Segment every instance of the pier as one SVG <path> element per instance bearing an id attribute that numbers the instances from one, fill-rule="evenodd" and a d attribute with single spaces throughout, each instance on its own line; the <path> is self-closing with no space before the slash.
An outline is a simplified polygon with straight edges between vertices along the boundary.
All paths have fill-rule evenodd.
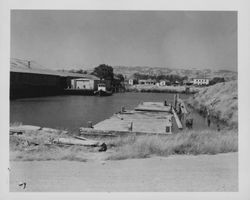
<path id="1" fill-rule="evenodd" d="M 109 118 L 96 124 L 92 126 L 91 122 L 88 123 L 88 128 L 80 128 L 80 134 L 86 135 L 99 136 L 112 136 L 110 137 L 129 135 L 144 135 L 142 134 L 150 135 L 154 134 L 167 135 L 173 133 L 173 120 L 175 120 L 178 129 L 182 130 L 183 128 L 182 122 L 178 115 L 176 110 L 181 107 L 181 112 L 186 115 L 187 111 L 184 103 L 178 96 L 174 96 L 175 99 L 176 109 L 166 101 L 160 102 L 142 102 L 136 107 L 132 110 L 126 110 L 125 107 L 122 107 L 120 112 L 116 113 Z"/>

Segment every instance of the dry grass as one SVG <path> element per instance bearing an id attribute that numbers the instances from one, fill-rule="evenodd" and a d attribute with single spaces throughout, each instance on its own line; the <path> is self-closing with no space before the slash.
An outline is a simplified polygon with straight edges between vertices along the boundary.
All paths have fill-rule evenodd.
<path id="1" fill-rule="evenodd" d="M 10 127 L 17 127 L 23 125 L 22 122 L 12 122 L 14 123 L 10 123 Z"/>
<path id="2" fill-rule="evenodd" d="M 21 161 L 19 160 L 26 161 L 39 161 L 58 160 L 62 160 L 79 161 L 83 162 L 87 161 L 87 159 L 85 155 L 88 150 L 86 147 L 78 146 L 66 146 L 46 145 L 39 145 L 37 146 L 30 146 L 22 148 L 16 149 L 12 149 L 10 152 L 10 160 Z"/>
<path id="3" fill-rule="evenodd" d="M 44 130 L 38 131 L 27 131 L 22 135 L 10 135 L 10 160 L 34 161 L 59 160 L 69 160 L 80 161 L 84 162 L 87 160 L 85 156 L 86 152 L 89 152 L 87 147 L 79 146 L 70 146 L 64 145 L 60 146 L 51 144 L 49 145 L 50 140 L 55 139 L 62 137 L 72 137 L 72 133 L 67 133 L 63 130 L 55 130 L 51 129 L 51 130 L 42 131 Z"/>
<path id="4" fill-rule="evenodd" d="M 187 102 L 190 106 L 199 111 L 202 113 L 205 109 L 205 108 L 209 108 L 210 109 L 210 113 L 213 118 L 222 122 L 226 124 L 231 127 L 236 128 L 238 127 L 238 98 L 237 81 L 231 81 L 229 82 L 221 83 L 202 89 L 199 93 L 195 94 L 193 98 L 190 98 Z"/>
<path id="5" fill-rule="evenodd" d="M 216 154 L 221 153 L 234 152 L 238 151 L 238 135 L 236 131 L 227 131 L 219 132 L 213 131 L 205 130 L 201 132 L 196 131 L 192 131 L 182 132 L 178 134 L 166 136 L 140 136 L 135 139 L 131 137 L 123 139 L 127 142 L 123 143 L 119 140 L 118 144 L 122 143 L 123 145 L 116 148 L 116 152 L 108 157 L 109 160 L 118 160 L 132 158 L 145 158 L 151 156 L 151 155 L 166 156 L 178 154 L 191 154 L 195 155 L 202 154 Z M 116 144 L 116 142 L 113 143 Z"/>
<path id="6" fill-rule="evenodd" d="M 152 155 L 165 156 L 180 154 L 191 154 L 195 155 L 200 154 L 212 154 L 232 152 L 238 151 L 238 135 L 236 130 L 224 130 L 220 132 L 208 130 L 200 131 L 196 131 L 183 131 L 177 134 L 161 136 L 131 136 L 108 139 L 98 139 L 102 142 L 106 142 L 110 153 L 102 154 L 102 159 L 115 160 L 134 158 L 145 158 Z M 10 160 L 34 161 L 59 160 L 79 161 L 84 162 L 90 159 L 95 159 L 96 154 L 101 155 L 98 151 L 99 147 L 88 147 L 76 145 L 63 145 L 47 144 L 50 138 L 67 137 L 72 137 L 71 133 L 67 134 L 61 131 L 53 132 L 31 131 L 32 132 L 27 132 L 23 135 L 10 135 Z"/>

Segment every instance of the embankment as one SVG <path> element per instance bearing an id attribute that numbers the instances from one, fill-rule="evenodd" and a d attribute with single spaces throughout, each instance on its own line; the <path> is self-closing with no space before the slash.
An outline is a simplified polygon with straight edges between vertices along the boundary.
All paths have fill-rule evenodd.
<path id="1" fill-rule="evenodd" d="M 212 119 L 225 124 L 230 128 L 238 128 L 238 98 L 237 81 L 231 81 L 229 82 L 221 83 L 205 88 L 202 89 L 191 98 L 187 100 L 187 104 L 192 107 L 196 110 L 205 115 L 208 109 Z"/>

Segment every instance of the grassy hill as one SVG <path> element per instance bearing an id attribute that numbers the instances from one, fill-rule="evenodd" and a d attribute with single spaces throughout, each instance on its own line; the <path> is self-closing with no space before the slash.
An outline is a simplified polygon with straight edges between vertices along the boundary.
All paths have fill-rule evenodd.
<path id="1" fill-rule="evenodd" d="M 226 81 L 235 80 L 237 80 L 237 72 L 228 70 L 215 70 L 207 69 L 203 70 L 195 69 L 175 69 L 159 67 L 136 66 L 113 66 L 114 72 L 114 73 L 119 74 L 119 73 L 125 75 L 129 78 L 133 76 L 134 73 L 138 73 L 150 75 L 170 75 L 170 74 L 182 76 L 187 76 L 191 78 L 198 77 L 203 77 L 205 76 L 209 78 L 216 77 L 224 77 Z"/>
<path id="2" fill-rule="evenodd" d="M 188 104 L 195 108 L 195 109 L 200 111 L 204 111 L 205 107 L 211 109 L 211 116 L 215 119 L 217 119 L 223 122 L 224 122 L 231 127 L 238 127 L 238 96 L 237 81 L 228 81 L 230 82 L 221 83 L 205 88 L 202 89 L 191 98 L 188 100 Z"/>

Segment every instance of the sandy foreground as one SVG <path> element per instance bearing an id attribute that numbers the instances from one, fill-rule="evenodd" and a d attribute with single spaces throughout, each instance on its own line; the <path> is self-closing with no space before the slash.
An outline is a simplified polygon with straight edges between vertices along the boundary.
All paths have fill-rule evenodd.
<path id="1" fill-rule="evenodd" d="M 86 162 L 66 161 L 24 161 L 10 162 L 10 191 L 13 192 L 78 192 L 132 192 L 150 192 L 154 191 L 165 192 L 169 191 L 173 192 L 186 191 L 238 191 L 238 153 L 225 153 L 227 154 L 211 155 L 187 156 L 155 157 L 144 159 L 133 159 L 117 161 L 90 161 Z M 26 182 L 27 184 L 25 189 L 17 184 L 21 182 Z"/>

